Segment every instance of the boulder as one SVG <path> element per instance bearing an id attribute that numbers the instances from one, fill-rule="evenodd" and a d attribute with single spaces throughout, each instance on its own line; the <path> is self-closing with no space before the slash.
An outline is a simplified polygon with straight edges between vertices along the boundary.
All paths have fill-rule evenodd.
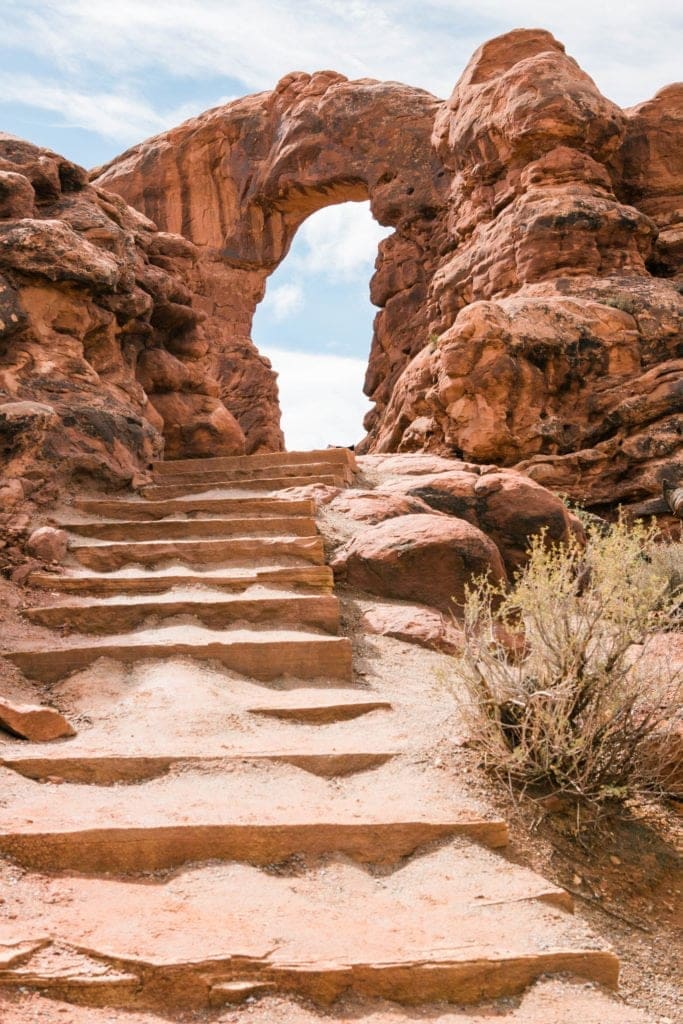
<path id="1" fill-rule="evenodd" d="M 466 584 L 475 576 L 486 575 L 495 584 L 506 580 L 505 567 L 496 545 L 480 530 L 464 520 L 432 515 L 411 514 L 390 519 L 364 530 L 337 550 L 331 562 L 337 579 L 354 588 L 381 596 L 430 605 L 446 613 L 453 612 L 464 600 Z"/>
<path id="2" fill-rule="evenodd" d="M 352 519 L 371 524 L 376 524 L 395 517 L 411 514 L 429 514 L 431 510 L 428 504 L 416 497 L 388 493 L 383 490 L 366 491 L 351 489 L 343 490 L 330 504 L 331 511 L 346 515 Z"/>
<path id="3" fill-rule="evenodd" d="M 42 561 L 50 563 L 61 562 L 65 557 L 68 546 L 68 535 L 66 531 L 48 526 L 44 526 L 32 531 L 25 546 L 29 554 Z"/>
<path id="4" fill-rule="evenodd" d="M 570 516 L 563 502 L 548 490 L 524 475 L 512 472 L 493 472 L 479 476 L 460 470 L 421 479 L 408 491 L 435 510 L 462 518 L 479 528 L 496 543 L 510 575 L 524 564 L 529 543 L 532 536 L 543 531 L 550 543 L 567 542 L 574 531 Z"/>
<path id="5" fill-rule="evenodd" d="M 165 457 L 169 459 L 239 455 L 245 453 L 245 438 L 238 422 L 219 399 L 199 393 L 177 392 L 172 391 L 161 394 L 150 394 L 149 399 L 156 411 L 162 417 L 165 442 Z"/>
<path id="6" fill-rule="evenodd" d="M 35 191 L 30 181 L 24 175 L 11 171 L 0 171 L 0 219 L 13 218 L 29 218 L 33 215 L 35 200 Z"/>
<path id="7" fill-rule="evenodd" d="M 4 699 L 0 698 L 0 727 L 19 738 L 36 742 L 46 742 L 75 735 L 75 731 L 65 718 L 59 712 L 52 708 L 38 705 L 22 704 L 13 704 Z"/>
<path id="8" fill-rule="evenodd" d="M 460 653 L 464 645 L 464 637 L 461 631 L 450 617 L 435 609 L 420 605 L 381 604 L 377 603 L 366 609 L 361 616 L 361 628 L 369 633 L 387 636 L 433 650 L 452 655 Z"/>

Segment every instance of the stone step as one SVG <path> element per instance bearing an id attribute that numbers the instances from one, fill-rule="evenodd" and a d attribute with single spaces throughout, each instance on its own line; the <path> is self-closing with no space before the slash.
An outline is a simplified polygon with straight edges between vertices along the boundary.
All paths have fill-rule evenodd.
<path id="1" fill-rule="evenodd" d="M 111 541 L 129 541 L 152 540 L 260 536 L 317 536 L 317 528 L 314 518 L 301 516 L 287 517 L 263 516 L 259 517 L 209 518 L 168 518 L 155 521 L 121 520 L 79 522 L 72 520 L 62 520 L 58 525 L 78 536 Z"/>
<path id="2" fill-rule="evenodd" d="M 412 738 L 397 716 L 385 713 L 393 708 L 391 702 L 361 688 L 335 687 L 326 679 L 316 686 L 309 681 L 291 679 L 265 683 L 232 676 L 219 666 L 171 657 L 128 665 L 103 661 L 51 686 L 51 701 L 64 709 L 79 729 L 66 743 L 35 742 L 28 745 L 18 739 L 0 736 L 0 758 L 6 766 L 32 778 L 56 777 L 95 784 L 139 780 L 165 774 L 171 767 L 204 764 L 209 771 L 241 759 L 282 761 L 325 774 L 343 774 L 381 765 L 394 751 L 406 752 Z"/>
<path id="3" fill-rule="evenodd" d="M 263 585 L 302 591 L 331 591 L 333 587 L 333 574 L 330 566 L 305 564 L 256 567 L 239 566 L 230 569 L 199 572 L 175 567 L 168 570 L 144 570 L 134 573 L 124 570 L 117 574 L 80 573 L 71 570 L 59 575 L 40 572 L 32 573 L 29 578 L 31 586 L 53 592 L 94 595 L 163 593 L 176 587 L 206 586 L 230 592 L 241 593 L 255 586 Z"/>
<path id="4" fill-rule="evenodd" d="M 22 866 L 43 871 L 77 871 L 83 874 L 125 874 L 173 869 L 195 861 L 227 860 L 262 866 L 277 864 L 299 853 L 316 856 L 336 852 L 362 863 L 396 865 L 401 859 L 437 841 L 463 835 L 494 848 L 507 843 L 507 827 L 472 800 L 455 796 L 447 802 L 427 786 L 408 793 L 404 789 L 406 774 L 395 773 L 391 765 L 329 781 L 286 764 L 264 763 L 258 766 L 248 761 L 229 770 L 205 772 L 186 770 L 128 786 L 44 785 L 15 774 L 12 786 L 4 780 L 0 852 Z"/>
<path id="5" fill-rule="evenodd" d="M 327 463 L 356 470 L 355 454 L 348 448 L 327 448 L 327 449 L 299 452 L 263 453 L 245 456 L 227 456 L 200 459 L 170 460 L 152 463 L 153 472 L 159 476 L 175 476 L 185 473 L 196 473 L 204 470 L 229 472 L 237 470 L 270 467 L 282 468 L 294 465 L 299 466 L 311 464 Z"/>
<path id="6" fill-rule="evenodd" d="M 359 698 L 352 700 L 347 699 L 342 701 L 331 699 L 324 701 L 317 700 L 313 703 L 303 703 L 301 696 L 295 693 L 294 698 L 287 701 L 280 699 L 274 704 L 253 706 L 248 709 L 251 714 L 302 724 L 328 724 L 333 722 L 348 721 L 379 710 L 391 710 L 392 706 L 390 702 L 379 699 L 363 700 Z"/>
<path id="7" fill-rule="evenodd" d="M 280 558 L 301 559 L 319 565 L 324 563 L 324 551 L 322 537 L 268 537 L 185 540 L 169 540 L 130 542 L 77 542 L 70 545 L 71 552 L 78 562 L 90 569 L 100 572 L 114 571 L 130 564 L 152 566 L 164 561 L 175 560 L 187 565 L 196 566 L 252 562 L 258 565 L 258 560 L 271 562 Z"/>
<path id="8" fill-rule="evenodd" d="M 219 662 L 230 670 L 252 678 L 269 680 L 284 676 L 310 679 L 326 677 L 350 681 L 352 673 L 350 641 L 345 637 L 335 637 L 291 630 L 208 630 L 198 625 L 171 626 L 122 635 L 114 641 L 94 639 L 86 644 L 56 646 L 50 649 L 32 649 L 7 652 L 4 657 L 18 667 L 27 677 L 53 683 L 104 658 L 128 664 L 147 659 L 182 657 Z"/>
<path id="9" fill-rule="evenodd" d="M 143 487 L 140 492 L 144 498 L 152 500 L 164 500 L 184 497 L 191 494 L 199 494 L 209 497 L 225 497 L 225 492 L 233 490 L 246 492 L 259 491 L 271 491 L 276 492 L 295 487 L 303 487 L 311 485 L 319 485 L 342 488 L 346 486 L 348 482 L 345 475 L 339 473 L 314 475 L 284 476 L 244 480 L 240 482 L 232 481 L 217 483 L 208 483 L 204 480 L 185 481 L 185 476 L 182 483 L 154 484 Z"/>
<path id="10" fill-rule="evenodd" d="M 0 748 L 0 765 L 31 779 L 42 781 L 59 778 L 60 782 L 102 786 L 149 781 L 163 776 L 174 770 L 201 770 L 225 771 L 236 765 L 267 763 L 290 765 L 324 778 L 342 777 L 382 766 L 396 756 L 396 752 L 377 749 L 356 749 L 363 744 L 350 741 L 351 750 L 337 749 L 300 751 L 286 750 L 260 751 L 250 750 L 245 744 L 239 753 L 226 756 L 218 750 L 212 752 L 204 746 L 201 753 L 183 754 L 126 755 L 113 749 L 111 754 L 80 752 L 71 753 L 72 747 L 56 746 L 44 754 L 37 753 L 33 744 L 29 753 L 4 754 L 4 748 Z"/>
<path id="11" fill-rule="evenodd" d="M 192 468 L 176 472 L 169 472 L 168 464 L 161 464 L 153 470 L 153 481 L 158 484 L 206 483 L 212 485 L 232 484 L 237 485 L 276 477 L 281 479 L 308 477 L 333 476 L 341 478 L 347 484 L 352 482 L 354 473 L 346 464 L 332 462 L 322 459 L 318 462 L 258 466 L 251 464 L 233 468 L 211 467 L 200 461 Z M 163 472 L 158 471 L 160 466 L 164 467 Z"/>
<path id="12" fill-rule="evenodd" d="M 311 517 L 315 515 L 315 503 L 309 499 L 294 499 L 270 497 L 234 497 L 205 498 L 197 497 L 188 499 L 180 498 L 153 501 L 140 499 L 103 499 L 75 498 L 72 507 L 86 514 L 130 520 L 158 520 L 167 516 L 194 515 L 201 513 L 217 516 L 224 515 L 233 518 L 240 517 L 274 516 L 293 517 Z"/>
<path id="13" fill-rule="evenodd" d="M 142 885 L 123 880 L 25 875 L 7 894 L 9 921 L 2 930 L 3 941 L 27 952 L 3 972 L 3 985 L 37 988 L 54 997 L 102 1004 L 98 985 L 105 964 L 121 983 L 107 991 L 107 1005 L 151 1010 L 200 1011 L 234 1001 L 224 997 L 239 984 L 328 1005 L 343 995 L 409 1004 L 448 1002 L 464 1005 L 518 995 L 543 976 L 569 974 L 615 989 L 619 962 L 570 912 L 567 894 L 536 875 L 460 838 L 413 860 L 391 873 L 376 874 L 338 857 L 309 862 L 307 874 L 265 872 L 244 864 L 216 864 L 189 868 L 160 883 Z M 81 959 L 77 974 L 67 954 L 68 950 Z M 30 941 L 40 936 L 43 946 L 31 953 Z M 93 989 L 89 991 L 88 959 L 92 963 Z M 131 993 L 130 974 L 138 978 L 138 989 Z M 113 908 L 135 908 L 135 913 L 115 913 Z"/>
<path id="14" fill-rule="evenodd" d="M 254 625 L 291 626 L 320 629 L 330 633 L 337 633 L 339 625 L 339 607 L 337 599 L 331 594 L 309 595 L 270 593 L 247 596 L 228 596 L 204 588 L 194 589 L 175 590 L 160 596 L 134 599 L 122 597 L 104 599 L 94 602 L 27 608 L 23 613 L 30 621 L 46 627 L 82 633 L 110 634 L 127 632 L 142 626 L 151 618 L 161 621 L 180 616 L 191 616 L 209 628 L 220 629 L 242 622 Z"/>
<path id="15" fill-rule="evenodd" d="M 550 1024 L 652 1024 L 656 1024 L 654 1017 L 627 1005 L 601 988 L 588 982 L 561 978 L 544 978 L 533 985 L 516 1000 L 507 997 L 495 1002 L 486 1001 L 482 1007 L 431 1009 L 428 1018 L 429 1024 L 493 1024 Z M 79 1005 L 29 992 L 0 988 L 0 1016 L 4 1024 L 69 1024 L 168 1024 L 169 1019 L 164 1010 L 130 1010 L 112 1006 Z M 312 1006 L 302 1005 L 295 997 L 267 996 L 274 986 L 269 982 L 248 982 L 217 983 L 211 987 L 212 994 L 223 995 L 228 983 L 232 994 L 240 984 L 247 999 L 251 996 L 259 997 L 258 1001 L 248 1000 L 248 1024 L 350 1024 L 349 1010 L 325 1008 L 322 1012 Z M 366 1024 L 417 1024 L 414 1012 L 385 1001 L 354 1000 L 353 1019 Z M 81 997 L 92 1003 L 88 990 L 87 975 L 76 979 L 70 991 L 75 998 Z M 63 993 L 69 991 L 68 979 L 63 971 L 58 985 Z M 221 1006 L 237 1000 L 221 999 Z M 129 983 L 130 991 L 136 987 Z"/>

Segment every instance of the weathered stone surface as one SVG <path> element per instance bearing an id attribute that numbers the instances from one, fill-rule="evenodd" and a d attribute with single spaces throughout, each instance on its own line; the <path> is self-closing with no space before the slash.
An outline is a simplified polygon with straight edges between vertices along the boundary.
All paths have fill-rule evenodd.
<path id="1" fill-rule="evenodd" d="M 397 83 L 351 82 L 332 72 L 287 75 L 273 90 L 219 108 L 131 149 L 102 171 L 98 180 L 150 215 L 165 229 L 184 233 L 199 249 L 197 265 L 216 377 L 251 446 L 279 444 L 272 371 L 248 341 L 252 316 L 270 273 L 286 255 L 296 229 L 312 211 L 332 203 L 369 197 L 374 216 L 395 232 L 381 243 L 370 295 L 379 308 L 364 390 L 376 404 L 366 420 L 364 451 L 429 451 L 524 469 L 538 481 L 597 506 L 618 501 L 635 506 L 660 494 L 662 476 L 680 452 L 681 349 L 679 276 L 683 237 L 679 198 L 683 176 L 683 86 L 668 86 L 647 102 L 625 112 L 606 99 L 549 32 L 520 29 L 490 41 L 476 52 L 446 103 Z"/>
<path id="2" fill-rule="evenodd" d="M 331 510 L 359 521 L 373 525 L 395 517 L 410 514 L 429 514 L 432 510 L 429 505 L 418 497 L 414 497 L 388 493 L 382 490 L 366 491 L 349 489 L 341 492 L 330 504 Z"/>
<path id="3" fill-rule="evenodd" d="M 35 193 L 30 181 L 24 175 L 11 171 L 2 170 L 0 174 L 0 219 L 11 218 L 30 218 L 33 214 L 35 199 Z"/>
<path id="4" fill-rule="evenodd" d="M 530 538 L 543 530 L 550 542 L 568 541 L 572 530 L 569 515 L 563 503 L 552 493 L 521 474 L 510 471 L 493 472 L 479 476 L 458 470 L 421 479 L 410 487 L 409 494 L 418 497 L 435 510 L 462 518 L 486 533 L 498 546 L 509 574 L 523 565 Z"/>
<path id="5" fill-rule="evenodd" d="M 584 532 L 578 520 L 557 496 L 517 470 L 502 470 L 490 465 L 481 466 L 435 455 L 404 454 L 400 455 L 370 455 L 358 457 L 358 466 L 364 478 L 375 483 L 375 490 L 364 492 L 352 490 L 343 492 L 330 506 L 332 511 L 358 521 L 370 523 L 417 512 L 436 513 L 464 520 L 480 530 L 495 543 L 502 557 L 509 577 L 522 566 L 532 537 L 544 530 L 549 542 L 566 542 L 572 534 L 584 539 Z"/>
<path id="6" fill-rule="evenodd" d="M 243 433 L 220 399 L 207 360 L 208 343 L 202 332 L 202 311 L 193 307 L 192 269 L 198 253 L 189 241 L 158 233 L 153 222 L 119 198 L 87 183 L 87 173 L 52 152 L 0 134 L 0 435 L 3 477 L 41 479 L 48 489 L 34 488 L 34 499 L 48 501 L 50 482 L 88 477 L 118 485 L 134 480 L 161 451 L 163 434 L 169 455 L 233 454 L 245 450 Z"/>
<path id="7" fill-rule="evenodd" d="M 361 626 L 366 632 L 387 636 L 448 654 L 459 654 L 464 646 L 464 636 L 450 617 L 435 609 L 421 605 L 387 604 L 375 603 L 364 611 L 361 617 Z"/>
<path id="8" fill-rule="evenodd" d="M 505 569 L 497 546 L 478 529 L 464 520 L 432 515 L 411 514 L 387 520 L 364 531 L 337 550 L 331 562 L 337 578 L 352 587 L 382 596 L 424 603 L 447 612 L 454 611 L 457 603 L 462 603 L 466 584 L 476 575 L 487 575 L 494 583 L 506 579 Z"/>
<path id="9" fill-rule="evenodd" d="M 44 742 L 75 735 L 75 731 L 62 715 L 54 709 L 44 706 L 24 704 L 13 704 L 0 697 L 0 728 L 24 739 L 36 742 Z"/>
<path id="10" fill-rule="evenodd" d="M 68 546 L 68 535 L 66 531 L 48 526 L 43 526 L 33 531 L 29 536 L 26 547 L 29 554 L 46 562 L 61 562 L 66 554 Z"/>

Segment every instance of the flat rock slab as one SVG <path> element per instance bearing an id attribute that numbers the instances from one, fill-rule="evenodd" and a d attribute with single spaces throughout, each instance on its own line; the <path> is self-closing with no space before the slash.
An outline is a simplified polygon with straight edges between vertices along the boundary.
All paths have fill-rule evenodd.
<path id="1" fill-rule="evenodd" d="M 32 622 L 55 629 L 67 629 L 74 632 L 103 634 L 124 633 L 142 626 L 150 619 L 160 621 L 185 616 L 195 618 L 208 628 L 221 629 L 239 623 L 255 625 L 296 626 L 336 633 L 339 626 L 339 604 L 331 594 L 311 595 L 260 593 L 236 597 L 205 589 L 189 590 L 133 600 L 124 597 L 27 609 L 23 614 Z"/>
<path id="2" fill-rule="evenodd" d="M 317 854 L 339 851 L 356 860 L 388 865 L 436 840 L 464 834 L 494 848 L 507 842 L 507 826 L 469 798 L 446 799 L 425 779 L 418 779 L 409 791 L 404 787 L 411 773 L 393 765 L 330 782 L 287 765 L 245 764 L 231 770 L 172 774 L 130 788 L 63 784 L 57 789 L 15 776 L 11 787 L 6 782 L 0 851 L 22 864 L 45 870 L 76 870 L 87 873 L 156 871 L 197 860 L 228 859 L 260 864 L 274 863 L 301 852 Z"/>
<path id="3" fill-rule="evenodd" d="M 289 476 L 283 475 L 222 483 L 197 479 L 193 480 L 182 478 L 182 483 L 154 484 L 142 488 L 141 493 L 146 499 L 161 500 L 183 497 L 195 493 L 205 497 L 225 497 L 232 491 L 240 492 L 245 496 L 262 491 L 276 492 L 292 487 L 302 487 L 316 484 L 333 487 L 344 487 L 348 481 L 347 474 L 338 472 L 328 474 Z"/>
<path id="4" fill-rule="evenodd" d="M 4 655 L 28 677 L 46 682 L 54 682 L 103 658 L 128 663 L 150 659 L 180 656 L 219 662 L 234 671 L 249 677 L 266 680 L 287 676 L 311 679 L 321 677 L 350 680 L 352 673 L 350 641 L 346 638 L 289 630 L 209 630 L 198 626 L 186 625 L 147 630 L 122 635 L 116 642 L 93 637 L 89 644 L 64 646 L 51 649 L 15 651 Z"/>
<path id="5" fill-rule="evenodd" d="M 287 764 L 322 777 L 340 777 L 382 766 L 396 755 L 391 751 L 357 749 L 362 745 L 356 742 L 351 750 L 338 749 L 313 751 L 282 750 L 246 749 L 228 756 L 219 751 L 205 750 L 183 754 L 132 755 L 115 751 L 108 755 L 81 750 L 72 753 L 62 750 L 55 757 L 46 754 L 33 756 L 24 755 L 0 757 L 0 764 L 32 779 L 98 785 L 113 785 L 123 783 L 135 783 L 160 777 L 175 769 L 225 770 L 236 764 L 243 767 L 248 763 L 257 764 L 261 762 Z"/>
<path id="6" fill-rule="evenodd" d="M 242 517 L 246 518 L 260 516 L 310 517 L 315 515 L 315 505 L 312 500 L 262 496 L 254 497 L 224 497 L 214 498 L 195 497 L 153 501 L 140 499 L 75 498 L 73 508 L 87 514 L 126 520 L 155 521 L 174 515 L 189 515 L 196 516 L 204 514 L 216 516 Z"/>
<path id="7" fill-rule="evenodd" d="M 111 541 L 127 541 L 231 537 L 264 536 L 314 536 L 318 533 L 314 518 L 300 516 L 222 517 L 217 516 L 174 518 L 166 518 L 150 521 L 113 519 L 106 521 L 81 521 L 69 520 L 61 521 L 60 525 L 71 533 L 79 536 Z"/>
<path id="8" fill-rule="evenodd" d="M 13 704 L 3 699 L 0 702 L 0 728 L 5 730 L 22 739 L 31 741 L 44 742 L 75 735 L 75 731 L 65 718 L 55 709 L 39 705 L 21 704 Z"/>
<path id="9" fill-rule="evenodd" d="M 345 1024 L 357 1020 L 367 1024 L 454 1024 L 522 1024 L 592 1024 L 654 1024 L 654 1019 L 643 1012 L 623 1004 L 619 999 L 591 984 L 553 979 L 539 981 L 511 1007 L 509 996 L 505 1001 L 476 1008 L 430 1010 L 428 1017 L 423 1010 L 399 1006 L 395 1003 L 361 1000 L 346 1000 L 321 1014 L 315 1008 L 303 1006 L 294 999 L 272 996 L 249 1002 L 248 1024 Z M 0 1007 L 4 1024 L 64 1024 L 65 1019 L 71 1024 L 169 1024 L 168 1016 L 149 1011 L 122 1010 L 110 1006 L 105 1009 L 67 1004 L 37 994 L 3 993 L 0 988 Z M 238 1021 L 233 1011 L 227 1011 L 216 1018 L 218 1024 Z"/>
<path id="10" fill-rule="evenodd" d="M 72 569 L 62 574 L 32 573 L 28 580 L 32 586 L 57 592 L 100 595 L 112 594 L 161 593 L 178 586 L 208 586 L 234 592 L 241 592 L 255 585 L 270 584 L 287 589 L 332 591 L 334 574 L 328 565 L 270 565 L 262 567 L 243 565 L 211 570 L 197 571 L 178 565 L 165 569 L 126 569 L 113 573 L 101 573 Z"/>
<path id="11" fill-rule="evenodd" d="M 244 538 L 189 540 L 167 540 L 131 542 L 80 542 L 71 545 L 71 553 L 82 565 L 99 572 L 111 572 L 130 564 L 141 565 L 154 565 L 164 561 L 178 560 L 188 565 L 225 565 L 250 561 L 257 564 L 259 559 L 265 561 L 281 558 L 298 559 L 318 564 L 324 564 L 323 539 L 316 537 L 302 537 L 286 538 L 269 536 L 260 538 Z"/>
<path id="12" fill-rule="evenodd" d="M 293 466 L 309 468 L 310 465 L 329 464 L 339 467 L 356 470 L 355 454 L 348 448 L 328 448 L 301 452 L 266 453 L 244 456 L 222 456 L 197 460 L 193 459 L 160 461 L 153 464 L 153 472 L 160 477 L 196 473 L 199 465 L 207 471 L 259 470 L 265 467 L 278 468 Z"/>
<path id="13" fill-rule="evenodd" d="M 11 889 L 9 912 L 17 916 L 0 928 L 0 941 L 30 942 L 36 935 L 91 958 L 100 969 L 103 963 L 139 977 L 138 1006 L 200 1007 L 215 1004 L 225 982 L 271 986 L 278 992 L 302 995 L 329 1004 L 351 987 L 357 995 L 413 1003 L 444 1000 L 465 1004 L 519 993 L 545 973 L 567 971 L 614 988 L 617 982 L 617 959 L 569 912 L 567 894 L 528 870 L 517 867 L 462 839 L 418 858 L 390 874 L 375 876 L 362 866 L 337 858 L 308 863 L 306 874 L 274 874 L 241 863 L 190 868 L 158 884 L 82 878 L 56 878 L 28 875 Z M 28 974 L 42 989 L 59 995 L 62 984 L 74 991 L 74 976 L 61 977 L 54 964 L 42 977 L 31 959 L 6 971 L 5 980 L 22 986 Z M 87 999 L 87 976 L 80 979 L 81 999 Z M 125 906 L 137 908 L 134 915 L 118 913 Z M 127 1005 L 125 989 L 119 1005 Z"/>
<path id="14" fill-rule="evenodd" d="M 192 484 L 198 482 L 208 484 L 250 484 L 267 479 L 307 478 L 309 482 L 313 483 L 326 476 L 337 476 L 347 484 L 353 481 L 353 470 L 344 463 L 322 459 L 318 462 L 261 465 L 251 464 L 229 467 L 225 466 L 219 467 L 209 465 L 203 459 L 201 464 L 173 472 L 172 463 L 159 463 L 153 471 L 153 479 L 157 482 L 182 484 L 188 482 Z"/>

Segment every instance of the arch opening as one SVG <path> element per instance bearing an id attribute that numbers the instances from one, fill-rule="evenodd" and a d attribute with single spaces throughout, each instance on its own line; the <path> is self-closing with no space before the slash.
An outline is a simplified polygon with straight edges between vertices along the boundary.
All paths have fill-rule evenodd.
<path id="1" fill-rule="evenodd" d="M 394 230 L 374 221 L 368 200 L 350 200 L 319 208 L 306 217 L 296 232 L 286 257 L 268 278 L 264 297 L 255 310 L 251 335 L 259 351 L 270 359 L 277 374 L 282 426 L 287 451 L 357 444 L 364 437 L 363 418 L 372 405 L 362 392 L 377 307 L 371 303 L 369 283 L 373 273 L 379 242 Z"/>

